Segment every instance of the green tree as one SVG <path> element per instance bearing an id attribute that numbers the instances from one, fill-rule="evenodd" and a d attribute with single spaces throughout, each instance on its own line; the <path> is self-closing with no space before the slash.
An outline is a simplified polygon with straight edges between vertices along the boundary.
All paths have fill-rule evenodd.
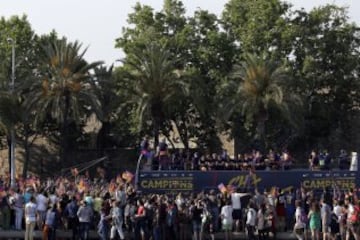
<path id="1" fill-rule="evenodd" d="M 213 149 L 219 145 L 215 124 L 216 101 L 214 97 L 216 94 L 218 84 L 222 76 L 225 76 L 231 67 L 235 53 L 233 41 L 229 38 L 227 33 L 221 30 L 218 17 L 206 11 L 196 11 L 193 17 L 185 18 L 185 10 L 181 1 L 173 0 L 166 0 L 162 10 L 158 12 L 154 12 L 150 7 L 137 4 L 134 9 L 134 13 L 130 14 L 128 22 L 133 26 L 124 29 L 123 34 L 117 41 L 117 47 L 121 47 L 127 55 L 127 58 L 131 58 L 131 53 L 139 48 L 145 48 L 148 42 L 155 42 L 161 45 L 165 44 L 170 51 L 170 58 L 175 62 L 178 69 L 183 69 L 183 73 L 189 81 L 189 86 L 190 92 L 187 99 L 182 99 L 180 104 L 173 104 L 169 110 L 170 118 L 173 124 L 171 124 L 167 121 L 165 134 L 171 130 L 174 123 L 186 148 L 189 139 L 196 139 L 199 146 L 205 146 Z"/>
<path id="2" fill-rule="evenodd" d="M 241 113 L 245 118 L 245 125 L 249 130 L 253 125 L 255 128 L 255 134 L 254 139 L 257 141 L 261 148 L 268 147 L 268 143 L 266 137 L 266 123 L 269 119 L 269 112 L 271 108 L 275 108 L 279 109 L 282 117 L 291 121 L 293 116 L 289 107 L 293 108 L 297 105 L 301 105 L 300 99 L 295 95 L 286 95 L 285 92 L 286 81 L 290 80 L 284 69 L 275 62 L 267 60 L 265 57 L 260 57 L 253 55 L 247 55 L 246 59 L 239 66 L 235 66 L 234 70 L 231 74 L 235 82 L 231 82 L 231 87 L 238 90 L 231 97 L 224 102 L 222 107 L 228 111 L 229 118 L 237 109 L 240 109 Z"/>
<path id="3" fill-rule="evenodd" d="M 82 45 L 77 42 L 71 43 L 65 38 L 46 43 L 48 44 L 44 46 L 45 57 L 41 60 L 36 77 L 29 89 L 29 94 L 27 100 L 27 106 L 31 109 L 38 112 L 34 122 L 40 122 L 49 117 L 55 120 L 59 125 L 61 139 L 60 148 L 61 149 L 60 160 L 61 164 L 67 163 L 68 151 L 69 143 L 68 145 L 69 127 L 70 123 L 78 123 L 82 116 L 82 110 L 89 108 L 93 111 L 99 110 L 99 102 L 91 87 L 92 76 L 90 72 L 102 62 L 87 63 L 83 58 L 86 50 L 81 50 Z"/>
<path id="4" fill-rule="evenodd" d="M 113 66 L 107 68 L 103 66 L 95 68 L 94 74 L 96 79 L 93 84 L 94 91 L 101 104 L 101 119 L 98 119 L 101 121 L 102 125 L 97 135 L 96 146 L 99 152 L 100 156 L 104 156 L 106 147 L 108 147 L 108 143 L 112 122 L 118 119 L 117 114 L 117 109 L 120 104 L 119 103 L 117 95 L 116 96 L 115 82 L 113 78 Z"/>
<path id="5" fill-rule="evenodd" d="M 231 0 L 226 5 L 222 17 L 224 28 L 228 34 L 234 38 L 234 42 L 240 49 L 239 61 L 241 61 L 248 52 L 258 54 L 266 52 L 272 61 L 285 61 L 288 73 L 292 78 L 291 85 L 287 86 L 287 91 L 294 93 L 301 98 L 304 106 L 304 126 L 296 131 L 297 137 L 292 140 L 292 147 L 305 152 L 315 147 L 322 148 L 338 149 L 334 142 L 340 142 L 341 147 L 356 148 L 358 125 L 356 124 L 358 112 L 357 107 L 359 87 L 358 79 L 359 53 L 359 42 L 358 25 L 349 22 L 347 9 L 333 5 L 328 5 L 314 8 L 310 11 L 292 9 L 290 4 L 276 0 L 245 1 Z M 281 122 L 270 118 L 268 122 L 269 130 Z M 270 115 L 276 112 L 271 110 Z M 329 142 L 329 138 L 335 140 Z"/>
<path id="6" fill-rule="evenodd" d="M 218 150 L 221 145 L 219 137 L 219 129 L 216 121 L 218 109 L 219 93 L 219 89 L 223 80 L 231 69 L 238 51 L 231 36 L 222 30 L 222 24 L 215 14 L 210 13 L 207 11 L 199 10 L 194 12 L 194 16 L 190 17 L 186 26 L 178 38 L 181 45 L 185 47 L 184 57 L 191 68 L 189 69 L 193 76 L 190 85 L 190 101 L 186 110 L 193 108 L 188 115 L 189 122 L 195 122 L 198 130 L 193 132 L 198 140 L 198 145 L 209 148 L 215 151 Z M 181 111 L 179 115 L 185 115 Z"/>
<path id="7" fill-rule="evenodd" d="M 353 121 L 359 113 L 357 108 L 359 83 L 358 76 L 360 59 L 359 50 L 359 30 L 356 24 L 348 22 L 348 15 L 346 9 L 333 5 L 327 5 L 322 7 L 314 8 L 309 13 L 303 10 L 295 11 L 293 15 L 291 36 L 293 52 L 289 62 L 295 81 L 291 90 L 302 96 L 306 111 L 305 116 L 306 129 L 301 141 L 308 144 L 307 148 L 328 148 L 336 150 L 348 147 L 352 149 L 359 147 L 353 144 L 356 142 L 358 129 Z M 341 142 L 336 147 L 335 142 Z M 329 138 L 335 140 L 329 142 Z"/>
<path id="8" fill-rule="evenodd" d="M 290 6 L 288 3 L 278 0 L 259 0 L 255 1 L 251 0 L 230 0 L 225 6 L 225 8 L 222 14 L 222 22 L 223 20 L 225 30 L 231 35 L 232 35 L 238 45 L 241 46 L 241 52 L 245 54 L 248 53 L 262 54 L 264 52 L 273 52 L 275 59 L 282 58 L 291 51 L 291 46 L 285 41 L 288 27 Z"/>
<path id="9" fill-rule="evenodd" d="M 25 148 L 25 168 L 27 162 L 30 157 L 30 153 L 26 139 L 23 126 L 28 126 L 29 122 L 27 118 L 23 118 L 25 113 L 22 105 L 23 99 L 23 92 L 20 86 L 29 78 L 36 66 L 37 55 L 35 53 L 36 37 L 26 16 L 13 16 L 7 19 L 2 17 L 0 21 L 0 27 L 1 31 L 0 38 L 0 56 L 2 60 L 0 64 L 0 90 L 2 94 L 0 105 L 3 110 L 1 118 L 7 130 L 3 132 L 7 135 L 9 151 L 9 168 L 10 166 L 10 146 L 11 142 L 9 132 L 9 128 L 15 128 L 16 144 L 23 144 Z M 15 50 L 15 82 L 13 95 L 8 93 L 11 79 L 12 65 L 12 46 Z M 12 113 L 5 110 L 10 108 L 17 109 L 16 113 Z M 7 41 L 11 37 L 11 42 Z M 12 119 L 12 123 L 8 121 Z"/>
<path id="10" fill-rule="evenodd" d="M 149 43 L 146 48 L 133 52 L 124 62 L 125 65 L 129 67 L 129 74 L 128 79 L 131 93 L 129 101 L 132 103 L 136 103 L 137 113 L 140 126 L 144 126 L 146 120 L 152 120 L 153 134 L 156 146 L 157 147 L 159 131 L 163 129 L 165 121 L 168 120 L 168 109 L 172 107 L 168 105 L 175 98 L 187 93 L 187 87 L 181 76 L 181 71 L 176 68 L 176 62 L 171 59 L 171 53 L 167 48 L 156 43 Z"/>
<path id="11" fill-rule="evenodd" d="M 35 44 L 34 40 L 35 36 L 34 32 L 30 24 L 27 19 L 26 15 L 20 16 L 13 16 L 7 19 L 1 16 L 0 23 L 0 27 L 1 31 L 0 38 L 0 56 L 2 60 L 0 64 L 0 86 L 2 90 L 8 90 L 11 77 L 11 64 L 12 44 L 7 40 L 10 38 L 14 41 L 16 53 L 16 76 L 15 87 L 23 81 L 25 77 L 29 74 L 34 67 L 36 57 L 33 53 L 34 46 Z"/>
<path id="12" fill-rule="evenodd" d="M 108 68 L 101 66 L 96 68 L 94 72 L 95 78 L 93 84 L 93 88 L 101 105 L 99 122 L 101 122 L 101 127 L 96 137 L 96 146 L 100 157 L 106 155 L 106 149 L 116 147 L 130 147 L 134 146 L 135 139 L 137 135 L 133 125 L 134 116 L 131 111 L 134 106 L 131 104 L 127 104 L 128 97 L 129 95 L 127 91 L 128 87 L 127 82 L 122 81 L 124 77 L 120 72 L 123 68 L 117 68 L 117 73 L 114 73 L 114 69 L 112 65 Z"/>

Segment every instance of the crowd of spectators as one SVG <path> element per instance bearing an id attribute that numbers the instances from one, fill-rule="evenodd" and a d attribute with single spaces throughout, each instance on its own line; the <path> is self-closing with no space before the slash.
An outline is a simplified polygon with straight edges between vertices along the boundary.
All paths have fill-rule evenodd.
<path id="1" fill-rule="evenodd" d="M 276 239 L 277 232 L 289 231 L 294 233 L 299 240 L 304 239 L 307 234 L 312 239 L 320 239 L 320 233 L 326 239 L 349 239 L 352 234 L 355 239 L 359 239 L 358 233 L 360 229 L 360 209 L 356 190 L 340 191 L 336 186 L 332 189 L 326 189 L 320 194 L 303 188 L 282 190 L 276 187 L 261 191 L 255 188 L 253 192 L 241 192 L 234 189 L 230 191 L 219 191 L 211 190 L 197 194 L 183 195 L 152 194 L 144 195 L 137 193 L 132 185 L 124 179 L 114 179 L 109 182 L 102 180 L 92 181 L 83 176 L 75 179 L 67 178 L 49 179 L 43 182 L 34 178 L 30 184 L 20 185 L 10 188 L 3 187 L 1 191 L 0 212 L 1 219 L 0 223 L 3 230 L 25 230 L 25 239 L 32 239 L 35 228 L 43 231 L 43 239 L 56 239 L 57 228 L 72 231 L 72 239 L 89 239 L 89 229 L 96 230 L 100 239 L 137 239 L 145 240 L 149 239 L 160 240 L 170 239 L 179 240 L 192 239 L 196 240 L 215 239 L 216 233 L 223 232 L 225 239 L 231 239 L 233 231 L 243 232 L 247 233 L 247 239 Z"/>
<path id="2" fill-rule="evenodd" d="M 309 169 L 312 170 L 329 170 L 334 166 L 340 170 L 349 170 L 350 168 L 351 162 L 351 158 L 354 156 L 350 156 L 346 151 L 342 149 L 337 157 L 336 156 L 332 156 L 327 150 L 319 150 L 321 151 L 312 150 L 309 156 Z M 356 155 L 355 156 L 357 159 L 357 153 L 351 153 Z"/>
<path id="3" fill-rule="evenodd" d="M 70 177 L 49 178 L 43 181 L 33 176 L 24 180 L 18 179 L 16 186 L 9 186 L 9 177 L 0 179 L 0 225 L 3 230 L 25 230 L 25 240 L 32 240 L 34 228 L 43 231 L 43 239 L 56 239 L 57 228 L 72 231 L 72 239 L 89 239 L 90 228 L 96 231 L 100 239 L 123 239 L 128 238 L 145 240 L 149 239 L 160 240 L 170 239 L 179 240 L 192 239 L 197 240 L 214 239 L 217 232 L 223 232 L 226 239 L 231 239 L 233 231 L 245 231 L 249 239 L 275 239 L 277 231 L 292 231 L 301 240 L 308 234 L 314 239 L 320 239 L 319 234 L 323 234 L 324 239 L 336 239 L 335 237 L 348 240 L 351 235 L 358 240 L 360 209 L 356 190 L 341 191 L 335 186 L 331 189 L 325 189 L 321 196 L 304 188 L 282 190 L 276 187 L 265 190 L 245 188 L 246 193 L 235 189 L 223 191 L 210 191 L 187 195 L 150 194 L 146 195 L 136 192 L 133 182 L 133 175 L 129 173 L 120 175 L 109 181 L 105 180 L 104 174 L 99 174 L 99 178 L 91 179 L 88 174 L 81 176 L 75 169 Z M 258 151 L 244 154 L 235 159 L 231 159 L 225 150 L 220 154 L 200 154 L 196 152 L 190 155 L 180 151 L 170 154 L 166 144 L 163 140 L 154 156 L 143 141 L 141 153 L 146 160 L 152 160 L 157 169 L 228 170 L 232 170 L 255 169 L 288 169 L 291 165 L 291 156 L 285 151 L 279 154 L 271 150 L 265 155 Z M 309 158 L 309 166 L 313 170 L 329 162 L 329 154 L 317 153 L 313 151 Z M 346 152 L 342 151 L 343 157 L 347 158 Z"/>
<path id="4" fill-rule="evenodd" d="M 220 153 L 212 153 L 205 151 L 204 152 L 198 151 L 186 151 L 183 149 L 169 149 L 165 140 L 162 140 L 156 150 L 151 150 L 147 139 L 146 138 L 140 143 L 141 153 L 147 161 L 148 170 L 198 170 L 202 171 L 219 170 L 248 170 L 250 167 L 256 170 L 283 170 L 290 169 L 293 163 L 293 160 L 288 151 L 277 152 L 271 149 L 265 154 L 258 150 L 254 150 L 235 156 L 230 156 L 224 148 Z"/>
<path id="5" fill-rule="evenodd" d="M 198 170 L 202 171 L 219 170 L 246 170 L 250 168 L 257 170 L 287 170 L 293 168 L 294 164 L 294 160 L 289 151 L 285 150 L 281 151 L 277 151 L 270 149 L 265 153 L 255 149 L 235 156 L 230 156 L 224 148 L 220 153 L 213 153 L 206 151 L 203 152 L 196 150 L 191 151 L 182 149 L 169 149 L 165 140 L 161 141 L 155 150 L 150 149 L 148 140 L 146 138 L 140 143 L 141 152 L 146 160 L 147 166 L 147 170 Z M 309 156 L 308 161 L 310 170 L 329 170 L 335 168 L 342 170 L 349 170 L 351 158 L 345 150 L 341 150 L 339 156 L 333 156 L 326 150 L 319 150 L 321 151 L 312 150 Z"/>

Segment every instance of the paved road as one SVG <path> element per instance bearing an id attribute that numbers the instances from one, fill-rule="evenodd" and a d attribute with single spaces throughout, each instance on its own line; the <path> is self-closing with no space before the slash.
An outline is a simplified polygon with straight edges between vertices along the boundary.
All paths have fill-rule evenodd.
<path id="1" fill-rule="evenodd" d="M 24 231 L 4 231 L 0 230 L 0 238 L 1 240 L 10 239 L 20 239 L 24 237 Z M 296 239 L 292 233 L 278 233 L 277 237 L 275 238 L 278 240 L 291 240 Z M 71 237 L 71 232 L 69 231 L 58 230 L 56 236 L 57 234 L 57 239 L 70 239 Z M 234 233 L 233 236 L 233 240 L 240 239 L 238 240 L 246 239 L 246 237 L 244 233 Z M 34 236 L 35 239 L 42 239 L 42 232 L 40 231 L 35 231 Z M 93 239 L 98 239 L 98 237 L 95 231 L 91 231 L 90 234 L 90 238 Z M 221 240 L 225 238 L 224 237 L 223 233 L 217 233 L 215 239 Z"/>

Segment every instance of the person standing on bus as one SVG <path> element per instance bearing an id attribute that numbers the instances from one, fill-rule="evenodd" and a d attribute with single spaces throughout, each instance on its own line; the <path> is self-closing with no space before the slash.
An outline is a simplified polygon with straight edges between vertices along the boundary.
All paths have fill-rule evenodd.
<path id="1" fill-rule="evenodd" d="M 158 150 L 159 166 L 159 170 L 169 170 L 170 167 L 169 162 L 168 150 L 168 146 L 166 142 L 165 138 L 159 143 Z"/>

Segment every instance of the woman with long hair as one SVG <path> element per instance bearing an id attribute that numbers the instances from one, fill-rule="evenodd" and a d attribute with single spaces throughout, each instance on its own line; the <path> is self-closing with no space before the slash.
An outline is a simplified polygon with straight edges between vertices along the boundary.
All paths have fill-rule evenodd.
<path id="1" fill-rule="evenodd" d="M 267 233 L 265 226 L 265 218 L 266 206 L 263 202 L 263 204 L 261 204 L 259 210 L 257 212 L 257 223 L 258 239 L 261 240 L 267 239 L 267 236 L 266 231 Z"/>
<path id="2" fill-rule="evenodd" d="M 294 233 L 298 240 L 302 240 L 306 238 L 306 229 L 307 219 L 304 219 L 303 216 L 307 216 L 305 211 L 301 206 L 301 201 L 299 200 L 298 199 L 295 203 L 296 208 L 295 215 Z"/>
<path id="3" fill-rule="evenodd" d="M 309 228 L 310 226 L 312 240 L 319 240 L 320 238 L 321 220 L 321 216 L 320 207 L 318 203 L 316 202 L 312 202 L 310 210 L 308 214 L 309 224 Z"/>

